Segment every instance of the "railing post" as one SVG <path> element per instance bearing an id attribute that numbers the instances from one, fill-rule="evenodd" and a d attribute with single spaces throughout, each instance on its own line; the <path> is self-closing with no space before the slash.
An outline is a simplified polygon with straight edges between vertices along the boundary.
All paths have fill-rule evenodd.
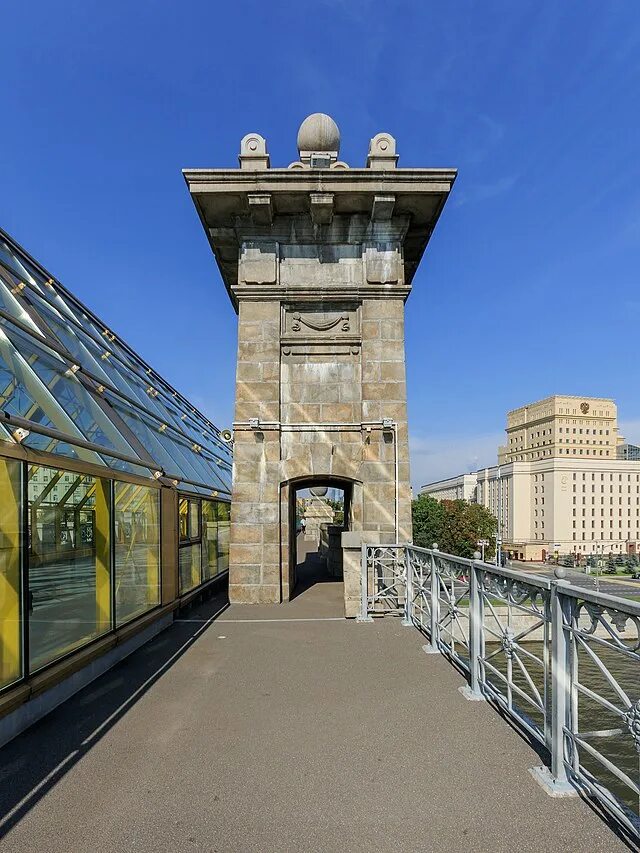
<path id="1" fill-rule="evenodd" d="M 402 622 L 402 626 L 413 626 L 411 607 L 413 596 L 413 572 L 409 556 L 409 547 L 405 546 L 403 549 L 405 560 L 405 592 L 404 615 Z"/>
<path id="2" fill-rule="evenodd" d="M 460 692 L 469 700 L 476 701 L 484 701 L 481 685 L 481 667 L 480 660 L 482 652 L 483 610 L 483 605 L 480 573 L 481 569 L 474 562 L 482 557 L 479 552 L 474 552 L 474 561 L 471 565 L 469 577 L 469 656 L 470 682 L 468 686 L 460 688 Z"/>
<path id="3" fill-rule="evenodd" d="M 372 618 L 368 613 L 368 575 L 367 552 L 367 545 L 363 542 L 361 546 L 361 610 L 360 614 L 356 619 L 357 622 L 373 622 Z"/>
<path id="4" fill-rule="evenodd" d="M 559 580 L 551 583 L 551 742 L 550 746 L 551 758 L 551 768 L 537 767 L 531 771 L 551 796 L 577 796 L 577 791 L 569 781 L 564 760 L 564 729 L 570 725 L 571 690 L 571 642 L 569 632 L 563 627 L 570 624 L 572 609 L 572 601 L 570 597 L 562 594 L 562 587 L 567 581 Z M 556 576 L 561 578 L 565 570 L 557 569 Z"/>
<path id="5" fill-rule="evenodd" d="M 422 646 L 423 651 L 428 654 L 440 654 L 438 643 L 439 597 L 438 577 L 434 552 L 438 551 L 438 544 L 433 543 L 430 558 L 431 569 L 430 586 L 430 643 Z"/>

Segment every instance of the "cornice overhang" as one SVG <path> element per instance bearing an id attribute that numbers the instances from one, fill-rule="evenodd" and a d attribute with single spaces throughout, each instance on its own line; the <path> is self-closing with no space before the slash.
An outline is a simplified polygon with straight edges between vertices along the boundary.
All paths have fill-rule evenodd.
<path id="1" fill-rule="evenodd" d="M 184 169 L 183 174 L 233 304 L 237 309 L 237 300 L 232 290 L 237 284 L 239 254 L 243 239 L 250 239 L 252 235 L 266 238 L 279 232 L 295 233 L 299 242 L 330 242 L 335 228 L 343 235 L 353 233 L 353 240 L 362 239 L 362 221 L 371 223 L 370 233 L 372 240 L 385 233 L 385 229 L 396 230 L 401 226 L 405 284 L 410 285 L 457 175 L 456 169 L 404 169 L 374 170 L 369 169 L 273 169 L 251 170 L 227 169 Z M 321 195 L 331 200 L 331 210 L 327 210 L 324 223 L 313 208 Z"/>

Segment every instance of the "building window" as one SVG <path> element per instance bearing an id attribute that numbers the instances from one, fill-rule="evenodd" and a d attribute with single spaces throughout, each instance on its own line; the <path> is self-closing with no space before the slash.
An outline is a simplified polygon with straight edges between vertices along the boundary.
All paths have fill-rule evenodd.
<path id="1" fill-rule="evenodd" d="M 230 505 L 226 503 L 203 500 L 202 505 L 202 568 L 203 582 L 227 570 L 229 566 L 229 543 Z"/>
<path id="2" fill-rule="evenodd" d="M 29 535 L 28 566 L 30 615 L 29 622 L 29 669 L 34 670 L 71 651 L 111 629 L 110 519 L 111 515 L 110 480 L 80 474 L 59 502 L 50 493 L 38 495 L 37 483 L 42 469 L 59 479 L 63 472 L 30 465 L 28 487 L 28 527 Z"/>
<path id="3" fill-rule="evenodd" d="M 120 625 L 160 604 L 160 553 L 159 490 L 140 485 L 116 482 L 114 486 L 115 512 L 115 576 L 116 624 Z"/>
<path id="4" fill-rule="evenodd" d="M 180 544 L 179 559 L 179 592 L 183 594 L 228 569 L 229 555 L 229 533 L 230 517 L 229 504 L 221 502 L 181 497 L 179 503 Z"/>

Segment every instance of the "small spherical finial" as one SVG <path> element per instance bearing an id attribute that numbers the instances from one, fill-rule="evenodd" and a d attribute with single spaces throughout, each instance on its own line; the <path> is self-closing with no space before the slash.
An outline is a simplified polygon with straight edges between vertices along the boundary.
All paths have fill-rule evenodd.
<path id="1" fill-rule="evenodd" d="M 321 113 L 315 113 L 308 116 L 302 123 L 299 129 L 297 139 L 298 152 L 333 152 L 338 153 L 340 146 L 340 132 L 334 120 L 328 115 Z"/>
<path id="2" fill-rule="evenodd" d="M 312 496 L 317 497 L 322 497 L 326 496 L 328 491 L 328 487 L 311 487 L 309 490 Z"/>
<path id="3" fill-rule="evenodd" d="M 476 550 L 475 552 L 474 550 L 473 559 L 476 561 L 480 561 L 482 557 L 482 556 L 481 552 Z"/>
<path id="4" fill-rule="evenodd" d="M 561 580 L 565 578 L 566 578 L 567 574 L 566 570 L 563 566 L 559 566 L 554 570 L 554 574 L 556 578 Z"/>

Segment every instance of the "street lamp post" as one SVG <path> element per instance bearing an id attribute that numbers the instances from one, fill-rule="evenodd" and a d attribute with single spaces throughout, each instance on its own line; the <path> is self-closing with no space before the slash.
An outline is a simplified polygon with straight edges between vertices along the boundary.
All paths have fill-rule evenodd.
<path id="1" fill-rule="evenodd" d="M 489 544 L 489 540 L 485 539 L 479 539 L 477 542 L 477 547 L 481 548 L 481 561 L 485 563 L 485 547 Z"/>

